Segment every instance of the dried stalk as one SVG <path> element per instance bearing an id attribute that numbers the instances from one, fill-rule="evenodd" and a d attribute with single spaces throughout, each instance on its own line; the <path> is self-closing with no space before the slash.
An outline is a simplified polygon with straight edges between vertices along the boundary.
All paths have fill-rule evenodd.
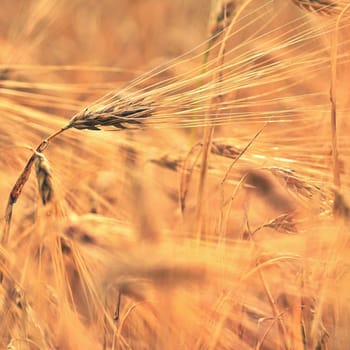
<path id="1" fill-rule="evenodd" d="M 350 4 L 348 4 L 341 12 L 338 17 L 336 23 L 332 37 L 331 46 L 331 81 L 330 92 L 331 114 L 331 129 L 332 147 L 333 169 L 333 182 L 335 186 L 339 188 L 341 186 L 340 173 L 340 167 L 338 154 L 337 141 L 337 107 L 336 103 L 337 91 L 337 75 L 338 43 L 338 38 L 340 22 L 346 11 L 350 8 Z"/>
<path id="2" fill-rule="evenodd" d="M 227 28 L 229 20 L 233 15 L 235 11 L 237 6 L 235 3 L 237 1 L 231 1 L 233 0 L 227 1 L 227 0 L 222 2 L 217 10 L 214 15 L 215 15 L 215 21 L 210 30 L 212 37 L 212 38 L 210 42 L 210 46 L 214 42 L 223 31 Z"/>
<path id="3" fill-rule="evenodd" d="M 197 203 L 197 212 L 196 219 L 198 225 L 197 228 L 197 237 L 199 241 L 202 239 L 203 217 L 203 202 L 205 190 L 209 155 L 212 147 L 212 141 L 215 128 L 215 123 L 208 119 L 209 125 L 204 131 L 203 140 L 203 149 L 200 176 L 198 188 Z M 218 68 L 224 64 L 224 57 L 227 41 L 232 31 L 237 19 L 249 4 L 253 0 L 248 0 L 240 7 L 234 15 L 221 43 L 216 64 Z M 213 96 L 211 100 L 209 115 L 213 115 L 214 122 L 220 113 L 220 103 L 218 103 L 221 98 L 220 94 L 217 96 Z M 213 80 L 215 85 L 222 81 L 222 71 L 218 70 L 214 75 Z"/>

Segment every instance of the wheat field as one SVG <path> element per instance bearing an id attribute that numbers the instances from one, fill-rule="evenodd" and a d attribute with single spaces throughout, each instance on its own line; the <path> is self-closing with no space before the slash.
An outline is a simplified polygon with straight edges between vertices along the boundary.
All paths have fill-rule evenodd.
<path id="1" fill-rule="evenodd" d="M 0 349 L 68 349 L 309 350 L 348 350 L 350 342 L 350 278 L 349 205 L 350 186 L 349 95 L 350 59 L 350 3 L 345 0 L 99 0 L 1 0 L 0 23 L 0 189 L 1 199 L 0 294 Z"/>

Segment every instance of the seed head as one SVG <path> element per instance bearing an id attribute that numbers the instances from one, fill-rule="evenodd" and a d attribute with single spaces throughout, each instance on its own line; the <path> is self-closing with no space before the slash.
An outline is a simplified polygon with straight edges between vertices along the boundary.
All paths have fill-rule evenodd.
<path id="1" fill-rule="evenodd" d="M 131 125 L 141 127 L 143 119 L 150 117 L 152 114 L 152 108 L 149 106 L 143 105 L 136 103 L 126 103 L 124 102 L 120 103 L 121 99 L 111 105 L 93 108 L 89 109 L 87 108 L 71 119 L 69 126 L 78 129 L 100 130 L 100 127 L 108 126 L 112 126 L 119 129 L 128 129 Z"/>

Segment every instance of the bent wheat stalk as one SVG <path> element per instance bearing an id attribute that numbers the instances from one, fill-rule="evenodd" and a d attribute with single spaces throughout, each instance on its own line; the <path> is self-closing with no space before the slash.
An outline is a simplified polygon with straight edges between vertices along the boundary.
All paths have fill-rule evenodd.
<path id="1" fill-rule="evenodd" d="M 32 167 L 36 160 L 41 157 L 48 146 L 50 141 L 65 131 L 71 128 L 81 129 L 100 130 L 100 127 L 107 126 L 112 126 L 121 129 L 126 129 L 129 124 L 141 127 L 143 118 L 151 117 L 151 107 L 128 103 L 123 102 L 117 105 L 102 107 L 94 111 L 90 111 L 86 109 L 74 116 L 67 125 L 43 140 L 36 148 L 16 182 L 11 191 L 9 197 L 5 212 L 5 222 L 1 239 L 1 245 L 6 246 L 9 239 L 13 207 L 17 201 L 30 175 Z M 49 194 L 45 194 L 41 193 L 42 200 L 44 204 L 50 198 L 46 198 Z"/>
<path id="2" fill-rule="evenodd" d="M 337 19 L 334 30 L 332 34 L 331 49 L 331 75 L 330 92 L 331 114 L 331 127 L 332 149 L 333 171 L 333 182 L 336 187 L 341 187 L 340 170 L 339 159 L 338 155 L 337 136 L 337 71 L 338 49 L 338 41 L 340 22 L 346 11 L 350 8 L 350 3 L 342 10 Z"/>

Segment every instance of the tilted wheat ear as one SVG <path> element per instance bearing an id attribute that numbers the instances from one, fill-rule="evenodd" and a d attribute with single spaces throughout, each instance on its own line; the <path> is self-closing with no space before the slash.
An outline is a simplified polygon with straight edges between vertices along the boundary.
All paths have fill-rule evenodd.
<path id="1" fill-rule="evenodd" d="M 122 103 L 120 104 L 115 104 L 92 109 L 91 110 L 87 108 L 77 115 L 73 117 L 68 126 L 73 128 L 80 129 L 100 130 L 100 127 L 111 126 L 121 129 L 126 129 L 132 126 L 141 127 L 143 119 L 148 118 L 152 115 L 152 107 L 149 106 L 131 103 Z"/>
<path id="2" fill-rule="evenodd" d="M 345 6 L 349 4 L 349 2 L 344 0 L 292 0 L 296 5 L 303 9 L 320 14 L 325 15 L 336 15 L 340 13 Z"/>
<path id="3" fill-rule="evenodd" d="M 17 201 L 30 175 L 33 164 L 36 163 L 36 172 L 41 200 L 45 206 L 52 198 L 53 193 L 52 186 L 52 179 L 47 161 L 42 154 L 48 146 L 50 141 L 70 128 L 96 130 L 100 130 L 100 127 L 111 126 L 121 129 L 137 128 L 141 128 L 143 124 L 142 121 L 147 118 L 151 117 L 154 109 L 151 105 L 144 104 L 140 100 L 128 101 L 115 96 L 109 105 L 99 105 L 87 108 L 73 117 L 68 124 L 45 139 L 40 143 L 28 161 L 25 167 L 11 190 L 5 212 L 5 222 L 1 239 L 1 244 L 6 245 L 9 239 L 13 207 Z M 1 282 L 1 272 L 0 274 L 0 284 Z"/>

